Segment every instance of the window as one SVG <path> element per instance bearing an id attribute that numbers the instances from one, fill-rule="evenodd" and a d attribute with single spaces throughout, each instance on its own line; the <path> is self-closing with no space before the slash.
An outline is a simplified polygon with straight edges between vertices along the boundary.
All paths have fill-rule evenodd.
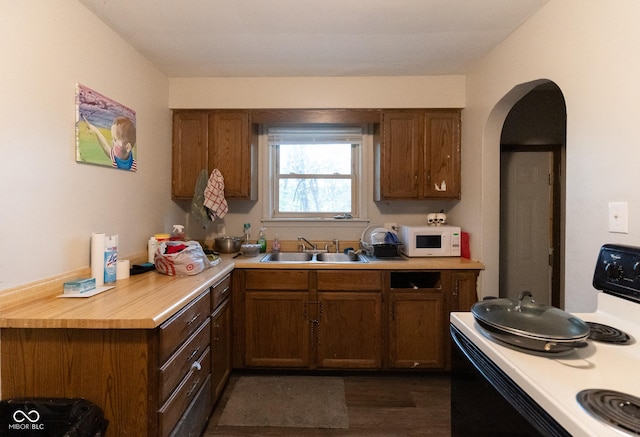
<path id="1" fill-rule="evenodd" d="M 361 160 L 363 136 L 363 126 L 351 126 L 315 124 L 314 125 L 280 126 L 270 126 L 267 131 L 268 136 L 271 183 L 271 218 L 325 218 L 348 214 L 355 218 L 359 215 Z"/>

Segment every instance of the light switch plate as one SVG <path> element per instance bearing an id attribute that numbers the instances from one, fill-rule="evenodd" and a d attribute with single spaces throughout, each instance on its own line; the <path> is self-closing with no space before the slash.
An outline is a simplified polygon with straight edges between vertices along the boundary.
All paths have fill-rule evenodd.
<path id="1" fill-rule="evenodd" d="M 628 233 L 628 202 L 609 202 L 609 232 L 616 233 Z"/>

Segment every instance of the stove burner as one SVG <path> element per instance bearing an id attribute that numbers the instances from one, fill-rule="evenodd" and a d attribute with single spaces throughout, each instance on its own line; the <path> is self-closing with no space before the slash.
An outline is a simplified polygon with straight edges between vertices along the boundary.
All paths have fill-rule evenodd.
<path id="1" fill-rule="evenodd" d="M 592 322 L 586 322 L 590 328 L 589 339 L 605 343 L 624 344 L 629 344 L 632 342 L 630 336 L 624 332 L 616 328 L 603 324 Z"/>
<path id="2" fill-rule="evenodd" d="M 635 434 L 640 435 L 640 398 L 627 394 L 612 390 L 600 389 L 587 389 L 579 392 L 576 396 L 578 403 L 589 413 L 594 417 L 619 429 Z"/>

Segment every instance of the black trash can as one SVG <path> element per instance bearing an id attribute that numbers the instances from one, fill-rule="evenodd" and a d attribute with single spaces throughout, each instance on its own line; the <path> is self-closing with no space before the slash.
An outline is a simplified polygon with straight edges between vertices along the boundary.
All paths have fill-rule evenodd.
<path id="1" fill-rule="evenodd" d="M 100 407 L 84 399 L 76 398 L 72 399 L 62 398 L 19 398 L 0 401 L 0 437 L 101 437 L 105 435 L 108 424 Z"/>

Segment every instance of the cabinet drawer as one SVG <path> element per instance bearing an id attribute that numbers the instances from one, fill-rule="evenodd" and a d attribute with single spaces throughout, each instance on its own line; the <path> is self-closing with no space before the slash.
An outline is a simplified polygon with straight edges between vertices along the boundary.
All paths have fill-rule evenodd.
<path id="1" fill-rule="evenodd" d="M 318 290 L 337 290 L 354 291 L 363 290 L 374 291 L 382 289 L 382 281 L 381 272 L 377 271 L 336 270 L 323 270 L 317 272 L 317 286 Z"/>
<path id="2" fill-rule="evenodd" d="M 245 290 L 308 290 L 309 286 L 309 272 L 305 270 L 271 270 L 267 271 L 247 270 L 245 273 Z"/>
<path id="3" fill-rule="evenodd" d="M 167 436 L 174 428 L 184 413 L 188 406 L 196 396 L 199 390 L 210 376 L 211 361 L 210 360 L 210 351 L 208 347 L 198 360 L 199 368 L 193 367 L 168 400 L 161 408 L 159 412 L 160 436 Z"/>
<path id="4" fill-rule="evenodd" d="M 199 437 L 202 433 L 207 423 L 213 407 L 212 394 L 212 380 L 209 376 L 206 381 L 170 435 L 172 437 Z"/>
<path id="5" fill-rule="evenodd" d="M 210 334 L 211 332 L 209 318 L 207 318 L 197 331 L 192 335 L 186 343 L 182 345 L 166 363 L 161 367 L 159 376 L 160 392 L 160 399 L 162 404 L 167 399 L 178 384 L 189 371 L 194 363 L 210 345 Z"/>
<path id="6" fill-rule="evenodd" d="M 162 365 L 167 359 L 204 321 L 208 317 L 210 310 L 210 293 L 207 291 L 201 295 L 166 322 L 159 327 L 159 365 Z"/>
<path id="7" fill-rule="evenodd" d="M 216 309 L 230 294 L 231 290 L 231 276 L 227 275 L 223 280 L 213 287 L 211 288 L 212 304 L 212 311 Z"/>

